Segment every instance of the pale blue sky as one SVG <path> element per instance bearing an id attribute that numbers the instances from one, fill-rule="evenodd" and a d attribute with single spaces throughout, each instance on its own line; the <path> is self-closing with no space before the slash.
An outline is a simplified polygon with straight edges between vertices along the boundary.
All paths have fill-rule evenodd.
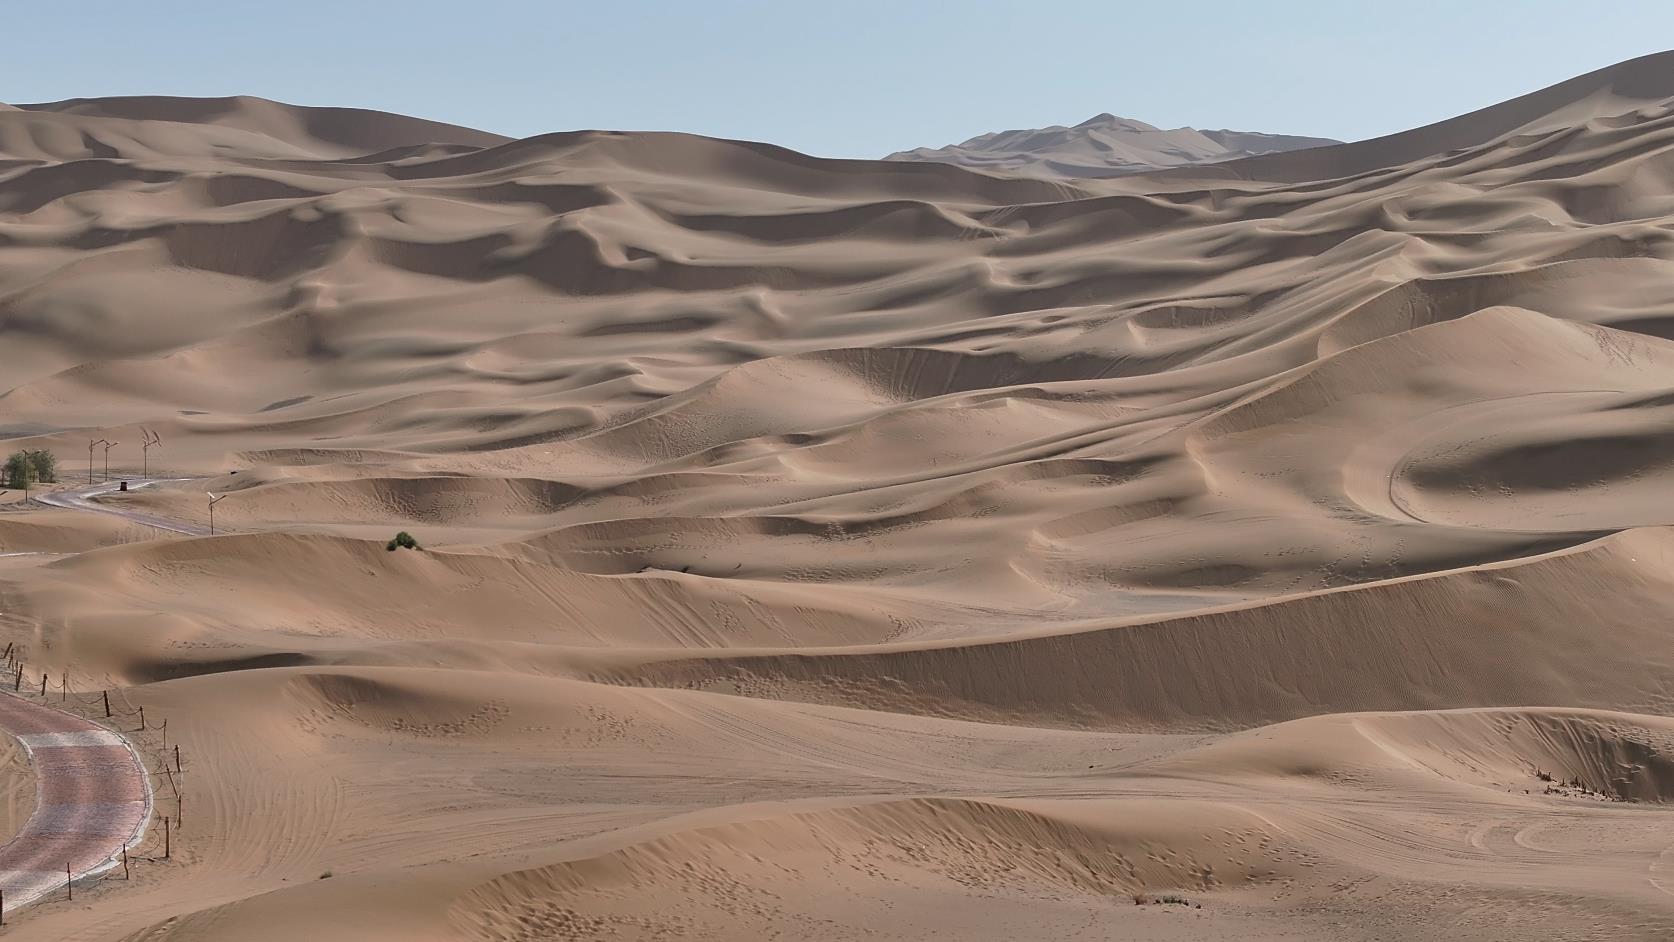
<path id="1" fill-rule="evenodd" d="M 359 106 L 433 118 L 519 136 L 578 128 L 665 129 L 768 141 L 825 156 L 878 156 L 895 149 L 954 142 L 989 130 L 1074 123 L 1104 110 L 1158 124 L 1365 138 L 1450 117 L 1614 62 L 1674 46 L 1674 1 L 1654 0 L 1488 2 L 1484 0 L 1193 2 L 834 0 L 585 3 L 484 0 L 381 2 L 294 0 L 259 4 L 245 0 L 84 0 L 76 4 L 8 3 L 5 50 L 0 59 L 0 101 L 30 102 L 115 94 L 256 95 L 297 103 Z"/>

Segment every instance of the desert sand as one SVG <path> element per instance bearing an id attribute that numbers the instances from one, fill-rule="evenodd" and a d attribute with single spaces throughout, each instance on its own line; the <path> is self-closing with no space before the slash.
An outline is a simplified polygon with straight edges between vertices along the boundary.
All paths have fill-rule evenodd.
<path id="1" fill-rule="evenodd" d="M 0 434 L 59 456 L 61 502 L 0 500 L 0 639 L 81 696 L 144 707 L 186 755 L 173 856 L 5 916 L 10 939 L 144 942 L 620 939 L 1657 940 L 1674 931 L 1674 53 L 1625 63 L 1461 118 L 1382 139 L 1103 179 L 1045 179 L 931 162 L 825 160 L 762 144 L 663 133 L 569 132 L 515 141 L 411 118 L 243 99 L 94 99 L 0 109 Z M 34 769 L 0 744 L 0 829 L 14 835 L 30 813 Z M 112 477 L 157 484 L 78 498 L 91 439 L 113 440 Z M 385 550 L 400 529 L 423 548 Z M 142 428 L 163 438 L 142 460 Z"/>

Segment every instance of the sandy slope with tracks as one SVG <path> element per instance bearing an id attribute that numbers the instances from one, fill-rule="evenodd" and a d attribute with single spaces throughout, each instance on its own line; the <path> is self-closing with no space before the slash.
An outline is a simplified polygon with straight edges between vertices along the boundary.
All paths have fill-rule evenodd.
<path id="1" fill-rule="evenodd" d="M 768 146 L 667 134 L 567 133 L 516 141 L 409 119 L 243 100 L 113 99 L 0 109 L 0 430 L 79 475 L 90 438 L 114 439 L 117 475 L 136 475 L 141 426 L 164 436 L 149 460 L 174 482 L 44 504 L 0 503 L 0 555 L 0 596 L 5 641 L 88 690 L 125 686 L 195 758 L 184 784 L 195 812 L 170 861 L 14 919 L 17 939 L 227 940 L 659 938 L 1662 939 L 1674 934 L 1674 511 L 1665 496 L 1674 482 L 1674 58 L 1618 65 L 1467 117 L 1380 140 L 1074 185 L 925 163 L 819 160 Z M 227 495 L 206 538 L 205 494 Z M 384 551 L 401 528 L 425 550 Z"/>

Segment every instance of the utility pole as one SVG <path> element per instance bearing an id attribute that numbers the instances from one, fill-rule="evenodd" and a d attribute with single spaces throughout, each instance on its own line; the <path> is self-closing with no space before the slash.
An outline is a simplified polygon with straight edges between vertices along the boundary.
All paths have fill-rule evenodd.
<path id="1" fill-rule="evenodd" d="M 110 444 L 102 439 L 95 441 L 90 441 L 89 446 L 89 478 L 88 482 L 90 485 L 94 483 L 94 451 L 97 446 L 103 444 Z"/>
<path id="2" fill-rule="evenodd" d="M 109 481 L 109 455 L 111 448 L 120 443 L 108 441 L 104 443 L 105 458 L 104 465 L 104 471 L 105 481 Z"/>
<path id="3" fill-rule="evenodd" d="M 142 445 L 142 477 L 149 480 L 148 463 L 148 452 L 150 447 L 160 446 L 161 442 L 160 436 L 153 432 L 141 429 L 145 439 Z"/>
<path id="4" fill-rule="evenodd" d="M 214 506 L 219 502 L 225 499 L 227 495 L 216 496 L 212 494 L 208 494 L 208 504 L 210 524 L 210 534 L 212 537 L 215 533 L 214 514 Z"/>

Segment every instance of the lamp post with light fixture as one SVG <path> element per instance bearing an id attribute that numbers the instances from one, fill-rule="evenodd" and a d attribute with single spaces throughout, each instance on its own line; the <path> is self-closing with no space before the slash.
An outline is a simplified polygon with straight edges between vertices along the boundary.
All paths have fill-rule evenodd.
<path id="1" fill-rule="evenodd" d="M 142 478 L 149 480 L 148 461 L 148 452 L 150 447 L 160 446 L 161 442 L 160 436 L 153 432 L 141 429 L 144 440 L 142 444 Z"/>
<path id="2" fill-rule="evenodd" d="M 94 451 L 97 446 L 103 444 L 108 446 L 110 443 L 102 439 L 95 441 L 90 441 L 89 446 L 89 483 L 91 486 L 94 482 Z"/>

